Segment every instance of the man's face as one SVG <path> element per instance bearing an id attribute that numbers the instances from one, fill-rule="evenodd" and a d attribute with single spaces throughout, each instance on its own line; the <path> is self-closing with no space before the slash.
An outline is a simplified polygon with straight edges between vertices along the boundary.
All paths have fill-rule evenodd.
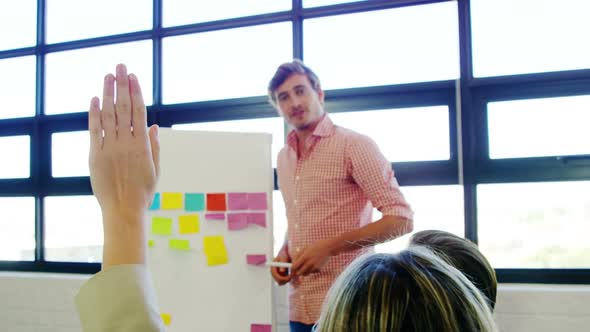
<path id="1" fill-rule="evenodd" d="M 288 124 L 299 130 L 304 130 L 318 123 L 324 113 L 323 105 L 324 99 L 324 94 L 321 89 L 318 91 L 314 90 L 306 76 L 302 74 L 293 74 L 282 84 L 278 88 L 275 92 L 277 103 L 277 108 L 280 113 Z"/>

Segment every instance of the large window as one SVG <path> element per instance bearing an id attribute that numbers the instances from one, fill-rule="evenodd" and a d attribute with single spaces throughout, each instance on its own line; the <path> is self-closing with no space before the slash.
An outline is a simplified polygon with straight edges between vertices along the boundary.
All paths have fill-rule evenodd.
<path id="1" fill-rule="evenodd" d="M 590 10 L 590 2 L 583 0 L 493 0 L 471 0 L 474 76 L 479 77 L 558 71 L 590 68 L 590 44 L 581 41 L 586 39 L 590 26 L 587 14 Z"/>
<path id="2" fill-rule="evenodd" d="M 166 104 L 264 95 L 266 91 L 266 86 L 273 74 L 276 66 L 291 57 L 292 51 L 291 25 L 284 23 L 210 32 L 166 38 L 163 41 L 163 100 Z"/>
<path id="3" fill-rule="evenodd" d="M 139 77 L 148 111 L 148 123 L 176 129 L 271 133 L 273 168 L 289 129 L 267 99 L 267 85 L 278 65 L 294 58 L 303 59 L 319 76 L 327 110 L 334 123 L 371 137 L 392 165 L 403 192 L 415 212 L 415 231 L 440 228 L 476 241 L 497 270 L 501 282 L 587 283 L 590 278 L 590 255 L 583 235 L 589 232 L 590 134 L 590 44 L 585 41 L 590 22 L 586 17 L 590 4 L 587 0 L 427 0 L 387 1 L 375 0 L 259 0 L 246 4 L 239 0 L 205 2 L 185 0 L 149 0 L 85 2 L 70 0 L 22 0 L 10 4 L 10 10 L 0 10 L 0 127 L 0 210 L 5 214 L 0 223 L 0 270 L 15 267 L 40 271 L 81 272 L 98 271 L 101 258 L 102 231 L 99 207 L 92 195 L 88 166 L 87 110 L 92 96 L 101 96 L 103 76 L 122 62 Z M 279 187 L 273 193 L 275 254 L 284 240 L 287 222 Z M 393 252 L 406 246 L 410 234 L 375 248 L 381 252 Z"/>

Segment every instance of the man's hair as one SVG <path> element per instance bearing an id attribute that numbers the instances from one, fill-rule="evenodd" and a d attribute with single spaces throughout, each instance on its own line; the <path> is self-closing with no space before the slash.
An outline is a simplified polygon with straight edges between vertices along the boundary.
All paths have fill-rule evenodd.
<path id="1" fill-rule="evenodd" d="M 291 76 L 295 74 L 300 74 L 305 75 L 308 79 L 312 87 L 315 91 L 319 91 L 321 87 L 319 79 L 317 75 L 299 59 L 295 59 L 291 62 L 288 62 L 280 65 L 277 69 L 274 75 L 270 81 L 268 87 L 268 94 L 269 102 L 274 106 L 276 106 L 276 98 L 275 94 L 277 89 L 281 85 Z"/>
<path id="2" fill-rule="evenodd" d="M 493 332 L 497 331 L 490 309 L 483 295 L 462 273 L 425 247 L 414 246 L 395 254 L 374 254 L 358 258 L 341 274 L 330 290 L 321 315 L 316 327 L 318 332 L 396 332 L 409 331 L 432 332 Z"/>
<path id="3" fill-rule="evenodd" d="M 451 233 L 439 230 L 426 230 L 415 233 L 411 238 L 409 242 L 410 246 L 426 246 L 433 251 L 450 264 L 466 275 L 483 294 L 488 298 L 490 307 L 493 310 L 495 306 L 497 293 L 497 281 L 495 271 L 489 262 L 474 243 L 468 240 Z"/>

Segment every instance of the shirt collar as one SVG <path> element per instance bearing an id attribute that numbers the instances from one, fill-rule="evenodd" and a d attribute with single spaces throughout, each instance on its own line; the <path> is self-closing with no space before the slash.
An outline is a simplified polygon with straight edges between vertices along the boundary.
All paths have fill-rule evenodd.
<path id="1" fill-rule="evenodd" d="M 335 130 L 335 126 L 329 117 L 326 112 L 314 130 L 311 136 L 320 137 L 328 137 L 334 134 Z M 288 135 L 287 140 L 287 144 L 294 149 L 297 150 L 297 142 L 298 138 L 295 130 L 291 130 L 291 131 Z"/>

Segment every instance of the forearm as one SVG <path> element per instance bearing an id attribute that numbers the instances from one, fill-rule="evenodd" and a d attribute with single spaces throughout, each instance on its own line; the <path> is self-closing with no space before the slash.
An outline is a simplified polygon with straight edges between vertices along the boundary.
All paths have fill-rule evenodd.
<path id="1" fill-rule="evenodd" d="M 104 238 L 103 255 L 102 270 L 105 270 L 112 266 L 126 264 L 146 264 L 146 245 L 145 224 L 144 215 L 130 216 L 125 217 L 115 214 L 106 214 L 103 216 L 104 228 Z"/>
<path id="2" fill-rule="evenodd" d="M 413 227 L 413 221 L 402 217 L 392 216 L 384 216 L 379 220 L 371 223 L 357 230 L 344 233 L 339 236 L 329 240 L 330 251 L 332 256 L 345 252 L 371 246 L 397 238 L 412 231 Z"/>

